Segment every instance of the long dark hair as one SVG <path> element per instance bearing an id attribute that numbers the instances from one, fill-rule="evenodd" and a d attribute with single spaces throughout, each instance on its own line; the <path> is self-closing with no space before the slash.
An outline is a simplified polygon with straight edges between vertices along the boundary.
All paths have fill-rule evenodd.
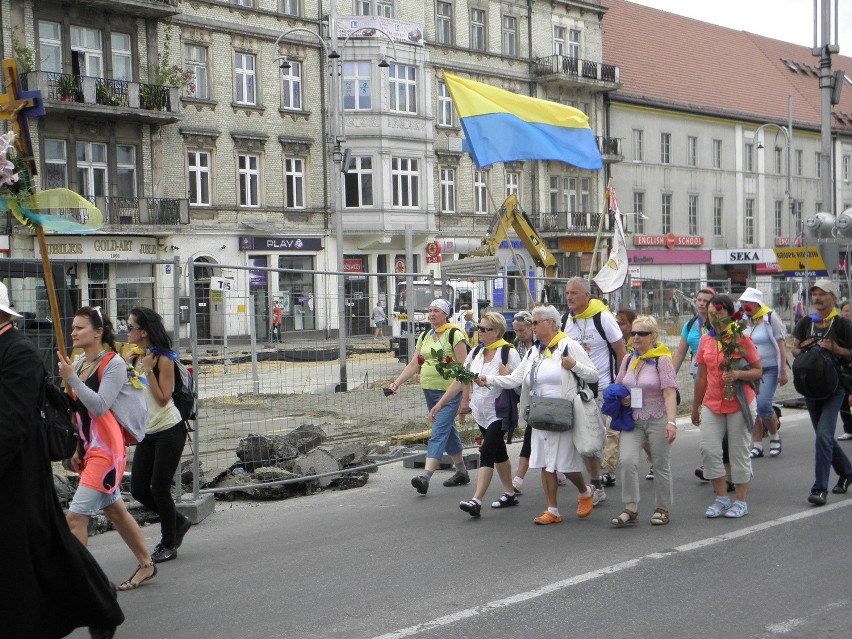
<path id="1" fill-rule="evenodd" d="M 732 298 L 727 295 L 716 295 L 709 301 L 708 312 L 711 305 L 712 306 L 722 306 L 727 311 L 729 316 L 733 316 L 735 312 L 735 306 Z"/>
<path id="2" fill-rule="evenodd" d="M 162 317 L 152 309 L 145 307 L 135 307 L 129 312 L 129 316 L 134 317 L 140 329 L 146 331 L 150 345 L 164 352 L 172 351 L 172 342 L 164 326 Z"/>
<path id="3" fill-rule="evenodd" d="M 115 330 L 111 321 L 102 307 L 98 306 L 83 306 L 75 314 L 76 317 L 84 317 L 88 319 L 92 325 L 94 329 L 102 328 L 103 330 L 101 341 L 109 346 L 113 351 L 118 352 L 115 343 Z"/>

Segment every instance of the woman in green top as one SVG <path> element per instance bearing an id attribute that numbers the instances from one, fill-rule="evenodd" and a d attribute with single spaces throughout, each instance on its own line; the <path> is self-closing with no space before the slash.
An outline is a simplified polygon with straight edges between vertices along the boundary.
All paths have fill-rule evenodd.
<path id="1" fill-rule="evenodd" d="M 419 372 L 421 385 L 429 411 L 440 400 L 452 381 L 442 377 L 435 368 L 436 359 L 432 354 L 432 350 L 463 363 L 468 352 L 464 331 L 448 321 L 453 309 L 447 300 L 437 299 L 430 303 L 428 314 L 431 329 L 418 338 L 414 356 L 390 386 L 390 390 L 395 394 L 404 382 Z M 428 446 L 424 471 L 412 478 L 411 482 L 419 494 L 427 494 L 430 478 L 438 467 L 445 451 L 453 460 L 455 474 L 443 483 L 446 487 L 466 485 L 470 480 L 463 458 L 463 445 L 455 426 L 455 418 L 460 409 L 462 413 L 470 412 L 469 404 L 470 388 L 466 386 L 463 395 L 457 395 L 444 406 L 435 417 Z"/>

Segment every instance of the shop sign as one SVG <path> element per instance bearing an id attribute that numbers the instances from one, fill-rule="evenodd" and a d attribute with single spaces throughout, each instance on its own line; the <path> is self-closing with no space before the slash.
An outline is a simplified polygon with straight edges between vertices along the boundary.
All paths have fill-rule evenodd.
<path id="1" fill-rule="evenodd" d="M 427 243 L 425 248 L 427 259 L 426 258 L 427 263 L 433 264 L 442 263 L 441 248 L 441 244 L 435 240 L 431 242 Z"/>
<path id="2" fill-rule="evenodd" d="M 757 263 L 755 266 L 755 273 L 759 275 L 770 274 L 778 274 L 782 273 L 782 269 L 778 263 Z"/>
<path id="3" fill-rule="evenodd" d="M 791 246 L 791 237 L 775 237 L 775 247 L 786 247 Z M 801 246 L 802 242 L 800 237 L 796 237 L 792 243 L 793 246 Z"/>
<path id="4" fill-rule="evenodd" d="M 732 249 L 715 249 L 711 251 L 712 259 L 711 264 L 745 264 L 768 263 L 776 262 L 775 253 L 772 249 L 734 248 Z"/>
<path id="5" fill-rule="evenodd" d="M 66 237 L 52 237 L 46 238 L 48 254 L 54 256 L 78 256 L 94 258 L 116 259 L 143 256 L 157 257 L 158 251 L 156 240 L 152 238 L 110 237 L 97 236 L 76 238 Z"/>
<path id="6" fill-rule="evenodd" d="M 582 252 L 594 250 L 595 239 L 592 237 L 560 237 L 558 241 L 558 250 L 561 252 Z"/>
<path id="7" fill-rule="evenodd" d="M 381 31 L 390 36 L 394 41 L 405 44 L 423 46 L 424 30 L 418 23 L 410 22 L 382 16 L 339 16 L 336 22 L 337 38 L 344 40 L 351 36 L 362 38 L 376 38 L 380 39 L 386 37 Z"/>
<path id="8" fill-rule="evenodd" d="M 785 275 L 789 277 L 803 277 L 806 273 L 815 276 L 827 276 L 828 274 L 826 266 L 817 247 L 798 248 L 796 247 L 786 249 L 776 249 L 774 252 L 777 257 L 778 262 Z"/>
<path id="9" fill-rule="evenodd" d="M 363 273 L 363 263 L 362 259 L 358 258 L 344 258 L 343 263 L 343 268 L 344 272 L 351 273 Z"/>
<path id="10" fill-rule="evenodd" d="M 711 257 L 711 251 L 702 249 L 686 250 L 667 250 L 653 249 L 633 250 L 629 249 L 627 252 L 629 265 L 704 264 L 709 264 Z"/>
<path id="11" fill-rule="evenodd" d="M 273 236 L 241 236 L 239 239 L 239 247 L 241 251 L 252 250 L 287 251 L 317 251 L 322 250 L 322 239 L 317 237 L 295 237 Z"/>
<path id="12" fill-rule="evenodd" d="M 700 236 L 677 236 L 672 233 L 665 235 L 634 235 L 633 242 L 635 246 L 664 246 L 669 249 L 679 246 L 703 246 L 704 242 L 704 238 Z"/>

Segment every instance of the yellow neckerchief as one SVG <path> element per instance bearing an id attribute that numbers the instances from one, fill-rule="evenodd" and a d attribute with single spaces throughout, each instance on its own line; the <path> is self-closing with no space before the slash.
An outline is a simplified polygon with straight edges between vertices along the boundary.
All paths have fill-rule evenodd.
<path id="1" fill-rule="evenodd" d="M 487 346 L 484 346 L 484 350 L 495 350 L 505 345 L 512 345 L 504 339 L 501 338 L 497 340 L 492 344 Z"/>
<path id="2" fill-rule="evenodd" d="M 542 353 L 540 349 L 540 355 L 542 354 L 547 357 L 550 357 L 552 354 L 551 348 L 557 345 L 561 339 L 568 337 L 568 335 L 561 331 L 556 333 L 554 337 L 549 343 Z M 541 344 L 539 341 L 539 350 Z"/>
<path id="3" fill-rule="evenodd" d="M 658 343 L 644 354 L 639 354 L 637 350 L 634 353 L 635 357 L 633 357 L 630 367 L 631 369 L 635 369 L 641 360 L 656 359 L 662 356 L 667 356 L 671 358 L 671 352 L 669 348 L 663 344 Z"/>
<path id="4" fill-rule="evenodd" d="M 839 315 L 836 307 L 834 307 L 828 315 L 824 318 L 823 318 L 821 322 L 812 322 L 814 325 L 819 324 L 819 328 L 824 328 L 827 322 L 829 322 Z"/>
<path id="5" fill-rule="evenodd" d="M 430 332 L 434 335 L 434 334 L 441 335 L 446 331 L 453 327 L 461 329 L 460 327 L 452 323 L 448 322 L 443 325 L 439 327 L 433 327 Z"/>
<path id="6" fill-rule="evenodd" d="M 584 319 L 588 319 L 601 312 L 609 311 L 608 307 L 599 300 L 595 299 L 591 299 L 587 308 L 583 312 L 576 314 L 570 314 L 570 320 Z"/>
<path id="7" fill-rule="evenodd" d="M 760 309 L 751 316 L 751 321 L 755 321 L 761 318 L 771 312 L 773 312 L 771 308 L 765 305 L 761 305 Z"/>

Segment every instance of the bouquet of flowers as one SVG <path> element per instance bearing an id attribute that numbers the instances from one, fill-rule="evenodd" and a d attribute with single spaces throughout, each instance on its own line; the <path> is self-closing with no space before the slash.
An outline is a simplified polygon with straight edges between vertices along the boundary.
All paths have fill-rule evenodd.
<path id="1" fill-rule="evenodd" d="M 427 360 L 422 354 L 418 355 L 418 364 L 423 365 L 434 360 L 434 365 L 437 372 L 445 379 L 450 380 L 450 379 L 457 380 L 464 384 L 470 384 L 479 376 L 466 367 L 460 362 L 456 361 L 453 354 L 448 355 L 441 349 L 431 349 L 431 359 Z"/>
<path id="2" fill-rule="evenodd" d="M 16 135 L 12 130 L 0 136 L 0 198 L 9 199 L 17 199 L 27 197 L 32 191 L 30 182 L 28 178 L 28 168 L 26 159 L 21 156 L 15 147 Z"/>
<path id="3" fill-rule="evenodd" d="M 708 334 L 714 337 L 723 356 L 723 361 L 719 368 L 723 371 L 729 371 L 737 367 L 734 360 L 745 357 L 745 350 L 738 341 L 743 337 L 746 325 L 742 311 L 738 311 L 731 316 L 713 319 L 710 315 Z M 733 382 L 724 382 L 723 393 L 724 400 L 733 400 L 735 396 Z M 723 310 L 720 305 L 716 310 Z"/>

